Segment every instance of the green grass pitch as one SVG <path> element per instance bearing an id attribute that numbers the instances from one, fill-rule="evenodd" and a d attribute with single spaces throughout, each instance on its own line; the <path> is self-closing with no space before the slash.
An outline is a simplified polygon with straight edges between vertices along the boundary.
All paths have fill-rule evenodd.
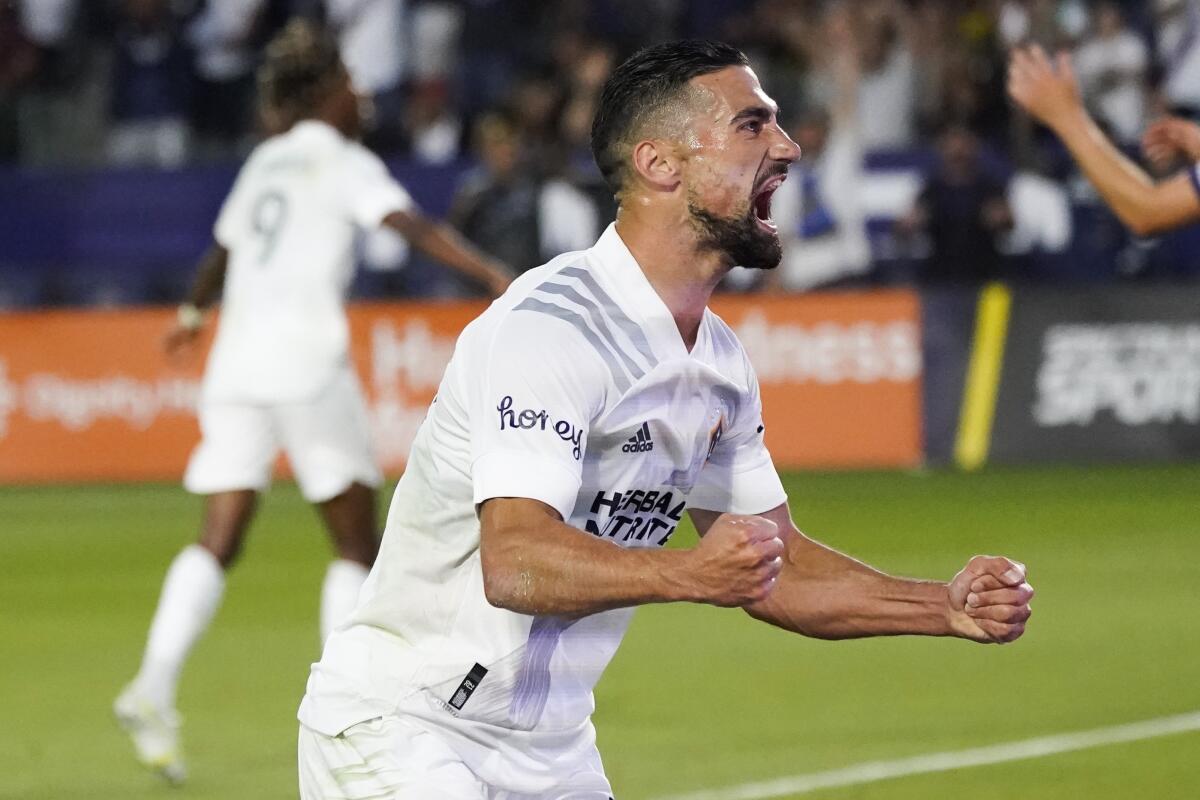
<path id="1" fill-rule="evenodd" d="M 991 470 L 972 476 L 950 473 L 799 474 L 787 478 L 794 516 L 808 533 L 891 572 L 947 579 L 973 552 L 1002 552 L 1026 561 L 1038 593 L 1025 639 L 1002 649 L 949 640 L 896 639 L 834 643 L 812 641 L 771 629 L 735 610 L 679 605 L 642 609 L 597 694 L 600 745 L 618 798 L 634 800 L 844 767 L 861 762 L 967 748 L 1200 710 L 1200 465 L 1170 467 Z M 295 798 L 294 713 L 316 645 L 318 590 L 329 551 L 315 516 L 288 484 L 268 494 L 242 561 L 231 575 L 223 609 L 186 670 L 180 696 L 191 781 L 172 791 L 141 771 L 110 717 L 111 699 L 135 669 L 164 570 L 176 551 L 192 539 L 199 520 L 200 502 L 173 486 L 0 488 L 0 799 Z M 804 795 L 827 800 L 857 798 L 1194 798 L 1200 795 L 1200 732 L 1004 764 L 882 781 Z M 676 539 L 686 546 L 695 535 L 685 530 Z"/>

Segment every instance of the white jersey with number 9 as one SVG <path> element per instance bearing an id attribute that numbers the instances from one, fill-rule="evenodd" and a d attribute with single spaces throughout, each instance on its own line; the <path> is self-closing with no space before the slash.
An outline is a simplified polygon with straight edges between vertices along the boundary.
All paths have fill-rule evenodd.
<path id="1" fill-rule="evenodd" d="M 203 384 L 206 401 L 270 403 L 304 401 L 321 392 L 348 358 L 349 333 L 343 305 L 345 292 L 353 273 L 356 230 L 377 227 L 389 213 L 411 209 L 412 200 L 377 156 L 323 122 L 307 120 L 259 145 L 244 165 L 217 219 L 214 236 L 230 252 L 219 326 Z"/>

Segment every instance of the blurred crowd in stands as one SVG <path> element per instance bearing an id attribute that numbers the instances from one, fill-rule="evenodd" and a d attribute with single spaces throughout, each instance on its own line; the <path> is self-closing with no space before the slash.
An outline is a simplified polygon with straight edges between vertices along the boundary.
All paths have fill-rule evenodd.
<path id="1" fill-rule="evenodd" d="M 745 49 L 805 155 L 773 203 L 785 245 L 785 262 L 771 275 L 732 274 L 730 289 L 794 291 L 848 285 L 975 283 L 989 279 L 1064 281 L 1195 278 L 1200 275 L 1200 238 L 1187 230 L 1169 242 L 1133 240 L 1112 218 L 1051 136 L 1014 111 L 1003 90 L 1007 52 L 1021 43 L 1071 50 L 1085 97 L 1100 123 L 1133 154 L 1147 121 L 1167 112 L 1194 117 L 1200 112 L 1200 0 L 398 0 L 0 0 L 0 161 L 26 173 L 51 168 L 194 167 L 198 164 L 237 161 L 262 134 L 255 109 L 255 67 L 265 41 L 294 15 L 318 19 L 336 34 L 357 89 L 371 101 L 367 143 L 387 157 L 425 165 L 464 165 L 449 217 L 475 243 L 522 270 L 565 250 L 589 246 L 615 209 L 590 162 L 587 133 L 598 92 L 613 65 L 641 45 L 675 37 L 720 38 Z"/>

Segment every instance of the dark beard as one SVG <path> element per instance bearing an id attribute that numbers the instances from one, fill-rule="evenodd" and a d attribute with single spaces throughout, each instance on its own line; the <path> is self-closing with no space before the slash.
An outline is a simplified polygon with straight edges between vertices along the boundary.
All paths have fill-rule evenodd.
<path id="1" fill-rule="evenodd" d="M 778 235 L 764 231 L 756 225 L 753 204 L 746 215 L 729 218 L 719 217 L 698 207 L 689 199 L 688 209 L 701 234 L 699 245 L 703 249 L 714 250 L 726 254 L 735 265 L 751 269 L 775 269 L 782 259 L 782 247 Z"/>

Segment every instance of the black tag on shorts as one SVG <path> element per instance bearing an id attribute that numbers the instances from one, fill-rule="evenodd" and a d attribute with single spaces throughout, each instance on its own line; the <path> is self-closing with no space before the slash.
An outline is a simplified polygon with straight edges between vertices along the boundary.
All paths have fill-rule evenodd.
<path id="1" fill-rule="evenodd" d="M 483 677 L 487 674 L 488 670 L 477 662 L 457 688 L 449 702 L 450 706 L 456 710 L 460 711 L 478 686 Z"/>

